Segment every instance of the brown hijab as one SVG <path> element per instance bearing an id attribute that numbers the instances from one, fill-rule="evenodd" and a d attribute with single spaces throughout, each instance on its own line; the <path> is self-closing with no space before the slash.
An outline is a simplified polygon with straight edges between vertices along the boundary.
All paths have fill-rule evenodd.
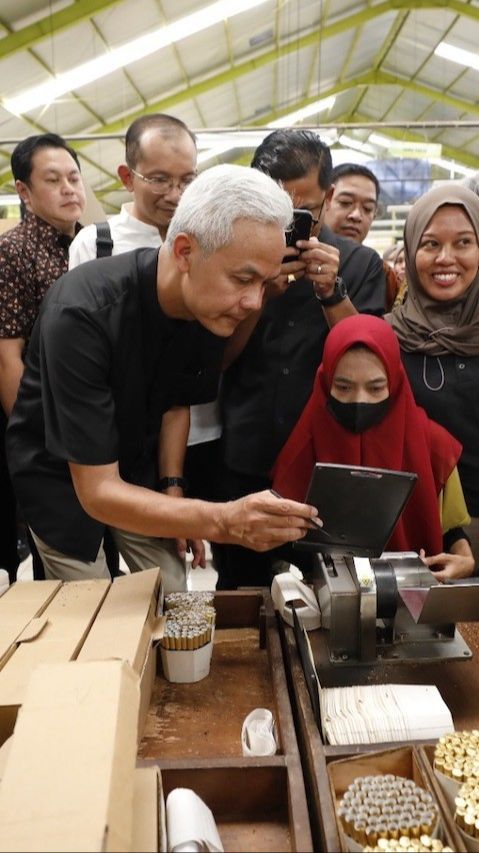
<path id="1" fill-rule="evenodd" d="M 417 351 L 434 356 L 449 354 L 472 356 L 479 355 L 479 270 L 467 291 L 457 301 L 441 303 L 428 296 L 422 288 L 416 268 L 415 259 L 422 235 L 434 214 L 441 206 L 449 204 L 462 206 L 471 222 L 479 242 L 479 197 L 470 190 L 454 183 L 431 189 L 412 206 L 406 221 L 404 239 L 408 297 L 405 303 L 386 316 L 386 320 L 391 324 L 398 337 L 402 349 L 409 352 Z"/>

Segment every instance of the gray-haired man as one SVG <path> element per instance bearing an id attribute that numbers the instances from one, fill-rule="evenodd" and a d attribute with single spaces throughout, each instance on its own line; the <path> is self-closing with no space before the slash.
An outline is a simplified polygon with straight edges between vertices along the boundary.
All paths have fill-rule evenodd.
<path id="1" fill-rule="evenodd" d="M 158 537 L 208 538 L 213 541 L 239 543 L 261 551 L 304 536 L 316 509 L 272 496 L 268 491 L 218 505 L 161 494 L 154 490 L 157 466 L 154 450 L 162 415 L 174 405 L 201 403 L 212 391 L 205 392 L 195 356 L 202 326 L 222 338 L 231 335 L 239 323 L 262 305 L 265 282 L 278 274 L 285 249 L 284 231 L 293 216 L 290 197 L 266 175 L 242 167 L 220 166 L 203 173 L 183 194 L 161 250 L 145 249 L 84 264 L 62 277 L 46 299 L 31 342 L 24 376 L 8 432 L 8 451 L 13 482 L 26 519 L 39 546 L 48 577 L 72 578 L 107 576 L 101 543 L 105 526 L 109 527 L 126 562 L 135 570 L 156 566 L 155 541 Z"/>

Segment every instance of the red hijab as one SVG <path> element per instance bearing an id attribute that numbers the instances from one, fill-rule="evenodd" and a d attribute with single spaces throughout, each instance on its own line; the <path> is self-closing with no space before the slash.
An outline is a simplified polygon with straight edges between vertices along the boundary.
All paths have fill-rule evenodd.
<path id="1" fill-rule="evenodd" d="M 388 543 L 388 550 L 425 550 L 427 554 L 436 554 L 443 550 L 442 533 L 438 508 L 438 496 L 459 458 L 462 447 L 446 430 L 428 418 L 424 410 L 416 405 L 400 356 L 400 349 L 395 333 L 384 320 L 364 314 L 358 314 L 342 320 L 329 333 L 324 350 L 322 363 L 317 372 L 313 392 L 294 429 L 279 455 L 273 470 L 273 486 L 283 495 L 303 502 L 315 462 L 357 465 L 418 473 L 418 480 L 411 497 Z M 355 433 L 342 427 L 326 407 L 336 367 L 341 357 L 353 344 L 362 344 L 376 354 L 383 364 L 388 377 L 390 405 L 382 421 L 361 433 Z"/>

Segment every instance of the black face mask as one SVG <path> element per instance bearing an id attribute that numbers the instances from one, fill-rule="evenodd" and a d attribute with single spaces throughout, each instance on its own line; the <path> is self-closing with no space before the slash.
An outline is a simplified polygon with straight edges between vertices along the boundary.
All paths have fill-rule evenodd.
<path id="1" fill-rule="evenodd" d="M 360 433 L 379 423 L 384 417 L 387 411 L 389 404 L 389 397 L 378 403 L 348 403 L 342 402 L 330 395 L 328 399 L 327 407 L 329 411 L 338 422 L 346 429 L 355 433 Z"/>

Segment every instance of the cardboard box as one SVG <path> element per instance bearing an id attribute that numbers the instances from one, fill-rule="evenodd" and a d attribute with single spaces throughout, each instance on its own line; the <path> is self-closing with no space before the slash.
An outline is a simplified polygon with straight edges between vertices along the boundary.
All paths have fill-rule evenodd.
<path id="1" fill-rule="evenodd" d="M 22 582 L 15 584 L 0 600 L 0 608 L 8 609 L 7 617 L 14 623 L 11 613 L 28 613 L 27 617 L 23 616 L 25 628 L 10 645 L 3 657 L 3 665 L 0 670 L 0 744 L 12 733 L 18 709 L 23 702 L 30 677 L 40 663 L 66 662 L 76 657 L 110 586 L 108 580 L 90 580 L 60 584 L 43 581 L 31 582 L 33 602 L 44 602 L 38 605 L 39 617 L 27 620 L 36 605 L 29 600 L 27 607 L 20 606 L 18 600 L 22 595 Z"/>
<path id="2" fill-rule="evenodd" d="M 82 661 L 117 658 L 127 661 L 140 678 L 141 696 L 138 731 L 141 738 L 152 692 L 156 669 L 156 642 L 162 637 L 164 618 L 156 616 L 161 596 L 161 573 L 159 568 L 118 577 L 114 580 L 78 655 L 78 660 Z"/>
<path id="3" fill-rule="evenodd" d="M 12 584 L 0 599 L 0 668 L 15 649 L 15 641 L 32 620 L 39 616 L 61 587 L 61 581 L 46 581 L 41 583 L 33 581 Z"/>
<path id="4" fill-rule="evenodd" d="M 445 843 L 451 846 L 451 837 L 449 831 L 449 827 L 445 826 L 442 813 L 434 791 L 424 770 L 417 749 L 412 746 L 406 746 L 375 752 L 367 752 L 343 759 L 332 761 L 327 765 L 327 770 L 333 803 L 336 815 L 339 802 L 349 785 L 358 777 L 373 775 L 391 774 L 411 779 L 419 786 L 433 795 L 439 810 L 438 822 L 436 835 Z M 342 827 L 340 820 L 336 816 L 338 831 L 341 842 L 341 850 L 346 851 L 356 849 L 357 845 L 350 842 Z"/>
<path id="5" fill-rule="evenodd" d="M 137 726 L 139 699 L 139 678 L 125 661 L 79 662 L 39 665 L 33 674 L 19 714 L 0 789 L 0 851 L 130 851 L 132 846 L 134 772 L 137 744 Z"/>
<path id="6" fill-rule="evenodd" d="M 128 661 L 141 680 L 141 699 L 139 715 L 139 737 L 143 730 L 156 672 L 156 649 L 153 642 L 162 635 L 163 619 L 156 616 L 161 594 L 161 574 L 159 568 L 116 578 L 113 584 L 107 580 L 90 580 L 69 582 L 45 581 L 20 582 L 12 585 L 0 600 L 0 745 L 13 731 L 18 710 L 22 702 L 30 676 L 39 663 L 64 662 L 78 658 L 83 661 L 116 658 Z"/>
<path id="7" fill-rule="evenodd" d="M 133 818 L 132 850 L 144 853 L 166 853 L 167 848 L 165 812 L 161 773 L 158 767 L 136 767 L 134 781 Z"/>

